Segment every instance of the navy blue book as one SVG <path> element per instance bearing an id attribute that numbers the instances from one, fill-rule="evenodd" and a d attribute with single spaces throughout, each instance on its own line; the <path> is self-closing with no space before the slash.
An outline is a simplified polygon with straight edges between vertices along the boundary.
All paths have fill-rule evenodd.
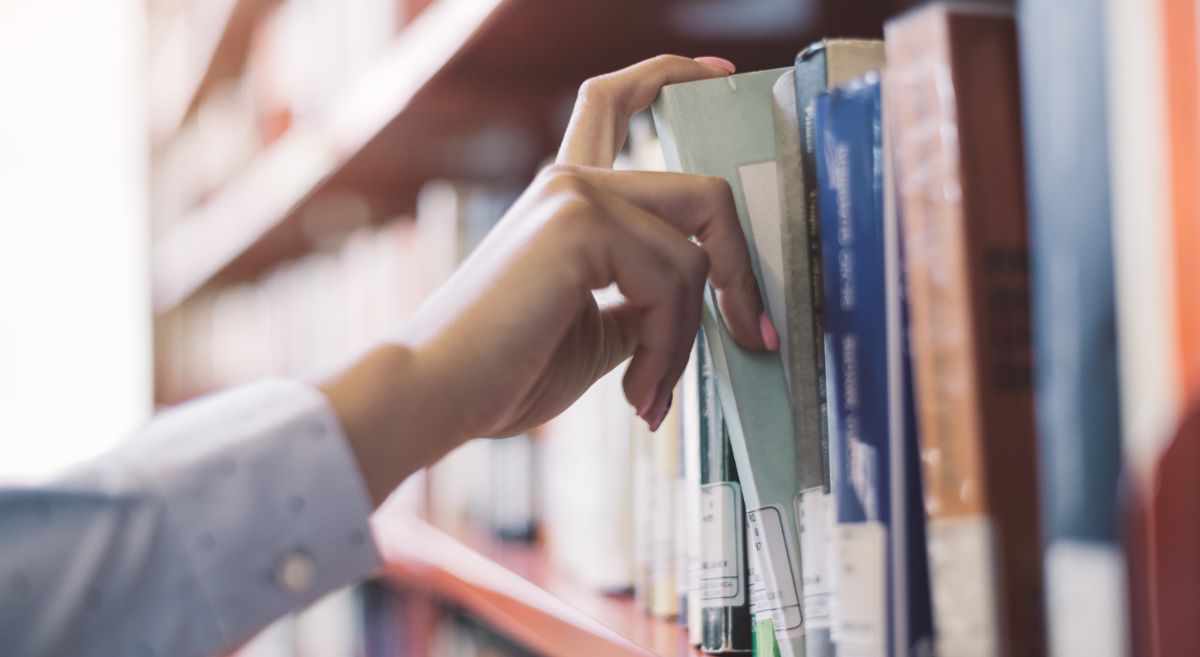
<path id="1" fill-rule="evenodd" d="M 1046 604 L 1051 654 L 1111 657 L 1127 654 L 1124 559 L 1117 536 L 1117 480 L 1121 465 L 1119 399 L 1106 98 L 1104 5 L 1090 0 L 1022 0 L 1018 6 L 1030 230 L 1036 408 L 1045 562 Z"/>
<path id="2" fill-rule="evenodd" d="M 822 247 L 828 417 L 832 482 L 836 512 L 835 549 L 835 580 L 839 593 L 833 631 L 839 654 L 890 656 L 888 608 L 891 595 L 889 568 L 889 526 L 892 521 L 890 480 L 889 379 L 885 258 L 881 97 L 878 75 L 870 74 L 819 96 L 814 104 L 818 199 Z"/>
<path id="3" fill-rule="evenodd" d="M 908 338 L 900 228 L 888 172 L 881 107 L 881 83 L 874 72 L 819 97 L 815 106 L 815 131 L 822 244 L 830 448 L 836 513 L 836 582 L 839 592 L 834 629 L 839 654 L 887 657 L 932 655 L 933 633 L 915 403 Z"/>

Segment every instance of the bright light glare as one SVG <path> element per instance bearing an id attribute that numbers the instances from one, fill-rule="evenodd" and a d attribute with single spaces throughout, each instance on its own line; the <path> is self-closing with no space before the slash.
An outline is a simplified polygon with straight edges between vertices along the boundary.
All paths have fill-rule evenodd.
<path id="1" fill-rule="evenodd" d="M 148 301 L 145 104 L 145 20 L 140 0 L 55 0 L 47 2 L 0 0 L 0 479 L 35 478 L 105 450 L 147 418 L 151 405 L 150 323 Z"/>

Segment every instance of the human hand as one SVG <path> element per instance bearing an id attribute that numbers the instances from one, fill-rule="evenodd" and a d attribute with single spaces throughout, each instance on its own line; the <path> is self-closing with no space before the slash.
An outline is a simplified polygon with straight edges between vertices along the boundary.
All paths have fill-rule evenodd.
<path id="1" fill-rule="evenodd" d="M 764 311 L 731 193 L 724 179 L 668 173 L 611 171 L 631 116 L 649 105 L 664 84 L 728 75 L 720 60 L 661 56 L 584 83 L 555 165 L 543 171 L 464 264 L 403 327 L 395 344 L 379 348 L 324 386 L 352 438 L 361 433 L 375 457 L 359 458 L 372 489 L 370 469 L 396 459 L 397 442 L 430 441 L 401 458 L 416 462 L 401 478 L 468 438 L 511 435 L 538 425 L 560 413 L 606 372 L 632 356 L 622 384 L 627 398 L 640 417 L 655 429 L 669 409 L 672 391 L 687 362 L 698 328 L 705 278 L 712 282 L 720 309 L 734 339 L 747 349 L 778 349 L 779 338 Z M 610 307 L 599 307 L 592 292 L 615 283 L 625 300 Z"/>

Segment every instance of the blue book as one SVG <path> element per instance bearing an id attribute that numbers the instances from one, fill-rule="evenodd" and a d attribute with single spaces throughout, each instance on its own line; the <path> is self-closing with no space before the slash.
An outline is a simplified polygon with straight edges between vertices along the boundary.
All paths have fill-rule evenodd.
<path id="1" fill-rule="evenodd" d="M 892 521 L 890 455 L 888 324 L 886 291 L 883 156 L 880 82 L 874 73 L 818 96 L 815 107 L 818 200 L 824 279 L 825 340 L 829 437 L 835 505 L 835 579 L 839 592 L 832 633 L 840 655 L 890 656 L 889 600 L 892 594 L 890 584 L 889 527 Z"/>
<path id="2" fill-rule="evenodd" d="M 933 654 L 933 627 L 915 403 L 909 345 L 900 225 L 891 180 L 881 108 L 881 82 L 873 72 L 819 97 L 815 105 L 815 133 L 823 266 L 830 447 L 836 508 L 836 578 L 839 594 L 833 629 L 839 655 L 870 657 L 907 657 Z"/>
<path id="3" fill-rule="evenodd" d="M 1023 0 L 1018 2 L 1030 229 L 1036 407 L 1045 562 L 1046 601 L 1050 654 L 1116 657 L 1127 654 L 1124 557 L 1117 536 L 1117 482 L 1121 464 L 1121 446 L 1108 142 L 1104 6 L 1088 0 Z"/>

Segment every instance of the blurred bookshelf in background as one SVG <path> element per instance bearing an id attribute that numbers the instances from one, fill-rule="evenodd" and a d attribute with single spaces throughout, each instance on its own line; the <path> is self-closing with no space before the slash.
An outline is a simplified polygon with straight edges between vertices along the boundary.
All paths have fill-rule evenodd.
<path id="1" fill-rule="evenodd" d="M 240 652 L 246 655 L 675 655 L 728 652 L 889 655 L 963 654 L 1175 655 L 1197 637 L 1161 621 L 1165 609 L 1189 609 L 1197 564 L 1161 549 L 1196 544 L 1195 525 L 1175 519 L 1190 484 L 1190 433 L 1170 442 L 1195 391 L 1196 297 L 1186 266 L 1199 232 L 1187 175 L 1197 171 L 1195 5 L 1189 0 L 992 2 L 942 14 L 903 0 L 707 0 L 564 2 L 552 0 L 156 0 L 150 3 L 150 127 L 156 402 L 164 406 L 259 377 L 304 374 L 387 336 L 475 248 L 556 147 L 581 81 L 661 52 L 728 57 L 744 72 L 767 71 L 722 89 L 678 88 L 634 121 L 617 167 L 730 174 L 784 353 L 777 382 L 751 378 L 734 390 L 738 353 L 711 324 L 698 341 L 666 422 L 652 435 L 625 402 L 618 367 L 558 418 L 526 435 L 469 443 L 405 483 L 375 521 L 388 572 L 274 625 Z M 765 148 L 752 171 L 689 124 L 711 119 Z M 796 449 L 754 454 L 754 421 L 767 415 L 787 427 Z M 860 303 L 826 325 L 825 310 L 847 299 L 831 282 L 864 287 Z M 765 498 L 786 497 L 779 533 L 764 523 Z M 837 243 L 853 221 L 874 243 Z M 862 343 L 860 362 L 825 341 Z M 857 432 L 857 422 L 872 412 L 879 432 Z M 790 482 L 763 474 L 785 460 Z M 880 195 L 842 199 L 858 183 Z M 1162 468 L 1164 452 L 1179 455 L 1177 472 Z M 861 373 L 866 398 L 846 397 Z M 664 158 L 658 127 L 674 131 Z M 883 63 L 883 77 L 853 81 Z M 1132 501 L 1117 500 L 1122 475 Z"/>

